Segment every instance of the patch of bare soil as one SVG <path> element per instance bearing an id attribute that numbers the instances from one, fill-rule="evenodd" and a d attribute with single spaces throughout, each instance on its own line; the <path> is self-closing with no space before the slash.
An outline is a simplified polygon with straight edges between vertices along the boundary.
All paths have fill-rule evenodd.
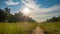
<path id="1" fill-rule="evenodd" d="M 38 26 L 32 31 L 32 34 L 43 34 L 43 30 Z"/>

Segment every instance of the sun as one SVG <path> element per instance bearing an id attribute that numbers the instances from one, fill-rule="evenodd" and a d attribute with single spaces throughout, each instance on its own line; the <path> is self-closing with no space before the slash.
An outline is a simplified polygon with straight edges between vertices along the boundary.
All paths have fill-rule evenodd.
<path id="1" fill-rule="evenodd" d="M 24 8 L 24 13 L 29 13 L 29 8 Z"/>
<path id="2" fill-rule="evenodd" d="M 23 10 L 23 13 L 26 14 L 24 15 L 29 14 L 30 10 L 29 8 L 25 7 Z"/>

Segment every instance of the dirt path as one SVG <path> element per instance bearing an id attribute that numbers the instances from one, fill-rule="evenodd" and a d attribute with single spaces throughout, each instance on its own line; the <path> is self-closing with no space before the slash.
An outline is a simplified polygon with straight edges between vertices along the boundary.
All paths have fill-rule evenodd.
<path id="1" fill-rule="evenodd" d="M 32 34 L 43 34 L 43 30 L 38 26 L 33 30 Z"/>

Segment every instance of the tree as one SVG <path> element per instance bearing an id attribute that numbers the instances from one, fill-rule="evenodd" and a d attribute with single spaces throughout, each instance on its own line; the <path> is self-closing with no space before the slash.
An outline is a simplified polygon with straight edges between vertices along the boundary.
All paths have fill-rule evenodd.
<path id="1" fill-rule="evenodd" d="M 50 19 L 51 22 L 55 22 L 56 21 L 56 17 L 54 17 Z"/>
<path id="2" fill-rule="evenodd" d="M 11 16 L 10 12 L 10 8 L 6 7 L 5 10 L 5 17 L 6 17 L 5 21 L 8 22 Z"/>
<path id="3" fill-rule="evenodd" d="M 59 23 L 60 21 L 60 16 L 59 14 L 58 21 Z"/>
<path id="4" fill-rule="evenodd" d="M 51 19 L 47 19 L 47 22 L 60 22 L 60 16 L 58 17 L 52 17 Z"/>
<path id="5" fill-rule="evenodd" d="M 12 17 L 10 18 L 9 22 L 21 22 L 22 21 L 23 23 L 23 15 L 19 10 L 19 13 L 15 13 L 15 14 L 10 16 Z"/>
<path id="6" fill-rule="evenodd" d="M 4 13 L 5 15 L 4 10 L 0 9 L 0 22 L 5 22 L 5 16 Z"/>
<path id="7" fill-rule="evenodd" d="M 9 14 L 10 14 L 10 8 L 6 7 L 5 10 L 6 13 Z"/>
<path id="8" fill-rule="evenodd" d="M 22 14 L 20 10 L 19 12 L 14 14 L 15 15 L 11 14 L 10 13 L 10 8 L 6 7 L 6 8 L 3 9 L 5 10 L 1 9 L 0 10 L 0 22 L 25 22 L 26 18 L 27 20 L 27 22 L 34 22 L 36 21 L 31 18 L 28 17 L 30 16 L 24 16 L 23 13 Z"/>

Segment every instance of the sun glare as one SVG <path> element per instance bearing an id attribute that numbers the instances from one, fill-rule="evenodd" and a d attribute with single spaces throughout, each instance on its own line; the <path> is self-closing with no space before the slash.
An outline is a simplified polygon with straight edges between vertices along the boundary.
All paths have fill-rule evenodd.
<path id="1" fill-rule="evenodd" d="M 29 10 L 30 12 L 29 8 L 24 8 L 23 11 L 24 14 L 29 14 Z"/>

